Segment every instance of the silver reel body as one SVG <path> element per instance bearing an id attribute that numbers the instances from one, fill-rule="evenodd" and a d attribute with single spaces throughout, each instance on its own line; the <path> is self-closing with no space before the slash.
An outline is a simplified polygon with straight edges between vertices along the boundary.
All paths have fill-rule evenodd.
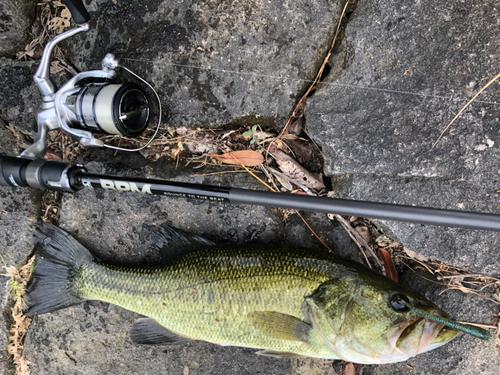
<path id="1" fill-rule="evenodd" d="M 118 84 L 113 82 L 116 76 L 115 68 L 118 67 L 118 62 L 112 54 L 107 54 L 102 61 L 102 69 L 78 73 L 67 82 L 56 92 L 53 84 L 50 79 L 50 56 L 55 45 L 60 42 L 81 32 L 90 30 L 87 23 L 67 31 L 53 38 L 46 46 L 34 79 L 43 97 L 43 101 L 36 113 L 38 130 L 34 135 L 34 143 L 20 154 L 19 156 L 34 159 L 43 157 L 47 149 L 47 132 L 58 129 L 79 140 L 81 144 L 87 146 L 115 148 L 94 137 L 93 133 L 98 133 L 122 135 L 129 137 L 138 137 L 147 127 L 150 115 L 150 109 L 149 102 L 145 93 L 138 85 L 130 83 L 126 84 Z M 152 89 L 149 84 L 136 75 L 140 79 Z"/>

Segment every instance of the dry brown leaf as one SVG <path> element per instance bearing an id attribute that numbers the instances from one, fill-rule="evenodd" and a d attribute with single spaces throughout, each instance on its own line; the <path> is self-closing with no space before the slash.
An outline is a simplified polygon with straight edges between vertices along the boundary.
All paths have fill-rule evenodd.
<path id="1" fill-rule="evenodd" d="M 16 296 L 16 301 L 11 311 L 11 315 L 13 322 L 9 330 L 9 342 L 7 346 L 7 352 L 12 355 L 13 361 L 16 366 L 16 375 L 30 375 L 29 361 L 22 355 L 24 338 L 32 319 L 23 315 L 23 301 L 19 299 L 25 288 L 30 275 L 30 269 L 35 257 L 32 257 L 24 266 L 19 269 L 12 267 L 8 267 L 8 272 L 11 279 L 11 287 L 13 282 L 18 286 L 14 290 Z"/>
<path id="2" fill-rule="evenodd" d="M 345 363 L 340 372 L 339 375 L 359 375 L 360 372 L 363 366 L 364 365 L 357 364 L 351 363 L 353 362 L 347 362 L 349 363 Z"/>
<path id="3" fill-rule="evenodd" d="M 174 149 L 172 149 L 170 155 L 172 159 L 177 160 L 178 157 L 181 151 L 180 149 L 176 148 Z"/>
<path id="4" fill-rule="evenodd" d="M 63 66 L 61 66 L 59 61 L 52 61 L 50 65 L 50 74 L 53 75 L 59 74 L 60 73 L 65 71 L 63 70 L 65 70 Z"/>
<path id="5" fill-rule="evenodd" d="M 383 262 L 386 272 L 386 277 L 396 282 L 399 282 L 399 278 L 394 265 L 392 258 L 390 254 L 387 250 L 383 248 L 379 248 L 379 257 L 382 262 Z"/>
<path id="6" fill-rule="evenodd" d="M 59 152 L 54 152 L 50 149 L 47 149 L 45 156 L 44 154 L 44 159 L 49 160 L 57 161 L 61 161 L 62 159 L 62 154 Z"/>
<path id="7" fill-rule="evenodd" d="M 319 176 L 316 176 L 303 167 L 296 161 L 291 157 L 283 152 L 276 149 L 277 148 L 272 148 L 270 151 L 275 158 L 282 172 L 290 178 L 301 182 L 305 186 L 312 189 L 319 190 L 326 188 Z"/>
<path id="8" fill-rule="evenodd" d="M 284 140 L 291 149 L 292 149 L 295 154 L 305 162 L 307 162 L 311 160 L 313 152 L 313 144 L 311 141 L 305 140 L 298 138 L 287 138 Z"/>
<path id="9" fill-rule="evenodd" d="M 20 148 L 24 149 L 30 146 L 31 142 L 26 138 L 29 136 L 22 131 L 12 125 L 7 125 L 7 129 L 11 135 L 15 136 L 16 142 Z"/>
<path id="10" fill-rule="evenodd" d="M 291 191 L 293 190 L 293 187 L 289 180 L 285 178 L 276 174 L 274 174 L 274 175 L 277 180 L 286 190 Z"/>
<path id="11" fill-rule="evenodd" d="M 60 17 L 55 17 L 50 20 L 48 24 L 48 29 L 51 30 L 55 30 L 59 35 L 66 28 L 70 26 L 70 24 L 71 14 L 67 8 L 64 8 L 61 12 L 61 13 Z"/>
<path id="12" fill-rule="evenodd" d="M 263 155 L 256 151 L 250 150 L 243 150 L 239 151 L 234 151 L 226 153 L 221 155 L 215 154 L 207 154 L 207 156 L 211 157 L 220 161 L 227 164 L 238 165 L 244 164 L 244 166 L 251 167 L 259 165 L 263 163 L 264 159 Z"/>
<path id="13" fill-rule="evenodd" d="M 372 240 L 372 236 L 370 230 L 365 226 L 359 226 L 355 227 L 356 232 L 364 239 L 367 244 L 371 244 Z"/>
<path id="14" fill-rule="evenodd" d="M 289 125 L 288 129 L 288 133 L 291 134 L 299 136 L 302 133 L 303 129 L 303 120 L 302 116 L 295 118 L 295 120 Z"/>

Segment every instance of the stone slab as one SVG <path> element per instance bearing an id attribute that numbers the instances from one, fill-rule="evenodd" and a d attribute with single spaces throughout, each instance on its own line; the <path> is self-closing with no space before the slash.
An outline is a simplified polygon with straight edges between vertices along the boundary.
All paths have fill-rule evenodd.
<path id="1" fill-rule="evenodd" d="M 491 213 L 499 213 L 499 204 L 500 170 L 498 159 L 500 155 L 499 106 L 495 102 L 500 94 L 500 88 L 495 83 L 455 122 L 436 147 L 431 148 L 441 131 L 473 94 L 499 72 L 495 70 L 499 42 L 496 36 L 500 30 L 496 21 L 499 11 L 493 1 L 447 2 L 435 8 L 424 6 L 422 2 L 397 1 L 389 3 L 375 0 L 360 3 L 349 19 L 341 50 L 331 61 L 333 73 L 309 101 L 306 108 L 307 132 L 322 148 L 325 159 L 325 174 L 331 177 L 338 197 L 372 201 Z M 500 270 L 496 250 L 500 244 L 500 235 L 493 233 L 431 227 L 409 224 L 377 221 L 388 233 L 413 250 L 457 266 L 468 267 L 476 271 L 499 275 Z"/>
<path id="2" fill-rule="evenodd" d="M 333 33 L 340 15 L 341 5 L 335 1 L 297 1 L 271 2 L 264 0 L 241 2 L 207 0 L 119 2 L 108 0 L 99 0 L 87 5 L 92 18 L 90 31 L 75 37 L 65 45 L 68 56 L 81 70 L 96 69 L 107 52 L 112 52 L 122 60 L 122 64 L 134 70 L 153 84 L 158 91 L 165 107 L 167 120 L 172 126 L 197 125 L 219 126 L 230 123 L 245 125 L 258 124 L 281 127 L 296 101 L 305 90 L 314 76 L 329 46 L 329 38 Z"/>

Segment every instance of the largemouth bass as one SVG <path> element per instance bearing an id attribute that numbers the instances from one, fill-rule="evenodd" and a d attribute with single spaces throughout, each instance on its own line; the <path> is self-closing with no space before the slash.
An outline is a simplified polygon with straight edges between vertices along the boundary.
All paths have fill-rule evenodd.
<path id="1" fill-rule="evenodd" d="M 358 263 L 321 251 L 285 245 L 219 246 L 195 236 L 189 236 L 170 227 L 164 227 L 158 235 L 159 241 L 174 243 L 177 251 L 167 251 L 165 264 L 128 266 L 107 264 L 93 257 L 90 252 L 67 233 L 46 222 L 36 230 L 37 254 L 36 263 L 26 298 L 28 315 L 42 314 L 87 300 L 102 300 L 146 316 L 138 320 L 131 328 L 129 335 L 132 341 L 139 344 L 174 344 L 187 340 L 202 340 L 218 344 L 264 349 L 257 354 L 285 357 L 307 356 L 371 364 L 398 362 L 440 346 L 454 338 L 460 332 L 433 320 L 429 320 L 397 303 L 402 300 L 430 314 L 447 317 L 437 306 L 420 295 L 370 270 Z"/>

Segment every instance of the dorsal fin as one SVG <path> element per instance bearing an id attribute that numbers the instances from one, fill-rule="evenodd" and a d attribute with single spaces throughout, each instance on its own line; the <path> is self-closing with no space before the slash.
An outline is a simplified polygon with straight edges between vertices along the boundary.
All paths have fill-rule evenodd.
<path id="1" fill-rule="evenodd" d="M 165 223 L 158 226 L 155 226 L 144 224 L 142 229 L 144 237 L 149 241 L 152 248 L 158 250 L 162 262 L 165 263 L 170 261 L 178 257 L 206 247 L 216 245 L 215 243 L 202 237 L 186 233 Z"/>

